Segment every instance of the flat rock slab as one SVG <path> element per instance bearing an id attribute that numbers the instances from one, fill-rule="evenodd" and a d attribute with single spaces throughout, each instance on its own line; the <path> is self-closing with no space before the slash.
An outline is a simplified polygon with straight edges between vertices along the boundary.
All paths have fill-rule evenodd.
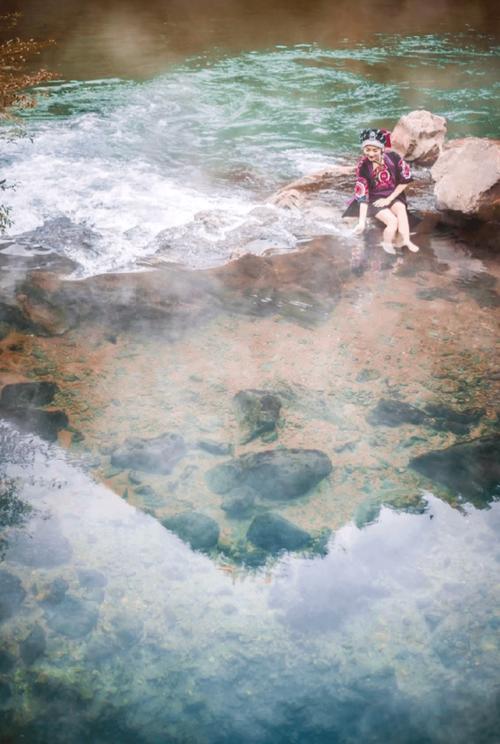
<path id="1" fill-rule="evenodd" d="M 251 389 L 240 391 L 234 396 L 233 400 L 239 425 L 242 433 L 241 440 L 241 444 L 246 444 L 264 433 L 274 431 L 278 422 L 282 404 L 280 398 L 275 394 L 269 391 Z"/>
<path id="2" fill-rule="evenodd" d="M 215 467 L 207 473 L 207 483 L 214 492 L 224 494 L 233 489 L 245 486 L 253 489 L 262 497 L 267 499 L 286 500 L 296 498 L 303 495 L 331 473 L 332 465 L 327 455 L 318 450 L 286 449 L 279 449 L 251 454 L 247 454 Z"/>
<path id="3" fill-rule="evenodd" d="M 215 520 L 203 514 L 192 511 L 187 511 L 174 516 L 161 522 L 166 528 L 178 535 L 181 539 L 189 544 L 195 550 L 209 551 L 217 545 L 219 537 L 219 526 Z"/>
<path id="4" fill-rule="evenodd" d="M 478 438 L 465 443 L 457 444 L 443 450 L 432 451 L 414 458 L 409 463 L 410 467 L 427 477 L 446 486 L 479 506 L 484 506 L 496 496 L 500 494 L 500 436 Z"/>
<path id="5" fill-rule="evenodd" d="M 45 406 L 52 402 L 59 389 L 56 383 L 44 381 L 38 382 L 26 382 L 6 385 L 2 388 L 0 396 L 0 406 L 7 408 Z"/>
<path id="6" fill-rule="evenodd" d="M 310 544 L 311 540 L 309 533 L 303 530 L 296 525 L 277 514 L 269 512 L 255 517 L 250 526 L 247 533 L 247 538 L 253 545 L 270 553 L 277 553 L 283 550 L 296 550 L 304 548 Z"/>
<path id="7" fill-rule="evenodd" d="M 111 456 L 111 464 L 115 467 L 125 468 L 165 474 L 169 474 L 186 453 L 187 448 L 183 437 L 174 433 L 166 433 L 158 437 L 149 439 L 131 438 L 127 439 L 124 444 L 114 450 Z"/>

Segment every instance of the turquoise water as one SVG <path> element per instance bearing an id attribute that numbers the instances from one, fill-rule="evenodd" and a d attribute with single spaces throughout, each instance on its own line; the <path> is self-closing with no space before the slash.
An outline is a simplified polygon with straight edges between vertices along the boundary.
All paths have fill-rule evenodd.
<path id="1" fill-rule="evenodd" d="M 93 480 L 78 458 L 0 424 L 1 539 L 0 600 L 0 730 L 9 742 L 80 744 L 494 744 L 498 741 L 498 578 L 499 502 L 453 505 L 422 489 L 420 514 L 385 508 L 362 528 L 350 521 L 331 536 L 325 556 L 284 555 L 257 570 L 236 569 L 192 550 L 154 520 Z M 462 33 L 372 34 L 362 39 L 338 38 L 335 44 L 290 43 L 237 50 L 215 47 L 167 64 L 150 75 L 114 72 L 113 77 L 56 81 L 43 87 L 37 108 L 21 114 L 27 137 L 3 145 L 2 176 L 18 187 L 1 195 L 12 209 L 14 224 L 5 242 L 28 249 L 44 245 L 75 260 L 88 275 L 128 266 L 154 253 L 153 241 L 165 230 L 180 248 L 173 258 L 195 268 L 226 262 L 234 245 L 226 235 L 255 219 L 251 213 L 281 183 L 327 165 L 355 161 L 358 130 L 370 123 L 391 128 L 402 113 L 421 107 L 448 118 L 450 137 L 499 135 L 499 48 L 493 36 L 472 30 Z M 275 217 L 273 238 L 294 249 L 306 227 L 282 213 Z M 446 235 L 433 242 L 441 251 L 441 266 L 427 270 L 462 276 Z M 307 236 L 331 234 L 348 238 L 337 209 L 333 219 L 307 225 Z M 60 227 L 62 218 L 85 236 L 71 241 Z M 463 258 L 484 275 L 484 267 L 463 249 Z M 201 213 L 218 223 L 211 233 L 197 216 Z M 426 290 L 426 276 L 414 281 Z"/>

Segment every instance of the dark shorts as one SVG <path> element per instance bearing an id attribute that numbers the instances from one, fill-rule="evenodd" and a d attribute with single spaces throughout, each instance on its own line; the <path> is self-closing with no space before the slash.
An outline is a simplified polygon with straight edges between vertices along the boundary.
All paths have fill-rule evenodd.
<path id="1" fill-rule="evenodd" d="M 399 195 L 392 201 L 389 207 L 381 208 L 377 207 L 372 203 L 368 205 L 367 217 L 376 217 L 377 213 L 381 211 L 388 208 L 394 203 L 400 201 L 406 206 L 407 206 L 406 198 L 404 193 Z M 341 217 L 359 217 L 359 203 L 357 200 L 353 200 L 348 206 Z M 385 198 L 382 196 L 378 196 L 377 198 Z"/>

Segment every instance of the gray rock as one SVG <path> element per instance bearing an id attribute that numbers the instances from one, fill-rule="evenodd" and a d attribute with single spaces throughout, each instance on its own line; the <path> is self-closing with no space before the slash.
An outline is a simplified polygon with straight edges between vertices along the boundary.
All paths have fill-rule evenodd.
<path id="1" fill-rule="evenodd" d="M 332 465 L 327 455 L 317 450 L 287 449 L 278 449 L 246 455 L 214 467 L 208 472 L 206 478 L 209 486 L 215 493 L 224 494 L 235 488 L 243 486 L 250 487 L 264 498 L 275 500 L 296 498 L 303 495 L 331 473 Z"/>
<path id="2" fill-rule="evenodd" d="M 279 515 L 269 512 L 264 514 L 256 516 L 252 522 L 248 530 L 247 535 L 248 540 L 254 545 L 270 553 L 277 553 L 283 550 L 296 550 L 307 547 L 311 542 L 311 537 L 308 533 L 289 521 Z"/>
<path id="3" fill-rule="evenodd" d="M 375 425 L 382 425 L 391 427 L 395 427 L 406 423 L 419 425 L 426 422 L 427 416 L 425 412 L 405 402 L 391 399 L 381 399 L 375 408 L 368 414 L 367 419 L 370 424 Z"/>
<path id="4" fill-rule="evenodd" d="M 0 570 L 0 623 L 14 615 L 24 600 L 26 593 L 19 578 L 16 576 L 4 570 Z"/>
<path id="5" fill-rule="evenodd" d="M 197 445 L 198 448 L 211 454 L 218 455 L 227 455 L 231 454 L 232 450 L 232 445 L 225 443 L 221 443 L 210 440 L 198 440 Z"/>
<path id="6" fill-rule="evenodd" d="M 41 568 L 52 568 L 67 563 L 72 555 L 71 543 L 64 537 L 55 519 L 41 521 L 36 524 L 32 532 L 21 531 L 10 538 L 9 559 L 21 564 Z"/>
<path id="7" fill-rule="evenodd" d="M 282 404 L 280 398 L 275 394 L 267 390 L 242 390 L 234 396 L 233 400 L 236 410 L 239 425 L 242 431 L 241 443 L 244 444 L 267 432 L 274 431 L 278 422 Z"/>
<path id="8" fill-rule="evenodd" d="M 177 463 L 185 456 L 187 449 L 183 437 L 174 433 L 166 433 L 158 437 L 150 439 L 129 438 L 122 446 L 115 449 L 111 457 L 111 464 L 116 467 L 167 474 L 171 472 Z"/>
<path id="9" fill-rule="evenodd" d="M 59 389 L 56 383 L 45 381 L 28 382 L 5 385 L 2 389 L 0 397 L 0 405 L 7 408 L 44 406 L 52 402 Z"/>
<path id="10" fill-rule="evenodd" d="M 173 532 L 186 542 L 195 550 L 210 550 L 216 546 L 219 538 L 219 526 L 215 520 L 203 514 L 192 511 L 187 511 L 161 521 L 165 527 Z"/>
<path id="11" fill-rule="evenodd" d="M 46 647 L 46 637 L 43 628 L 39 625 L 35 625 L 30 633 L 20 644 L 20 653 L 21 657 L 27 666 L 32 664 L 45 653 Z"/>
<path id="12" fill-rule="evenodd" d="M 42 603 L 50 604 L 54 605 L 60 603 L 64 598 L 69 587 L 68 583 L 65 579 L 58 577 L 47 586 L 43 596 Z"/>

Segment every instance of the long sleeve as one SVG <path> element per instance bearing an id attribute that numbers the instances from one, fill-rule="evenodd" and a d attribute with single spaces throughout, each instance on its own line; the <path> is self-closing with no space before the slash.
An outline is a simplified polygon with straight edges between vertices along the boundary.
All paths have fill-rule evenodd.
<path id="1" fill-rule="evenodd" d="M 358 164 L 356 174 L 356 181 L 354 191 L 354 197 L 357 202 L 361 203 L 368 202 L 369 198 L 369 184 L 368 180 L 365 175 L 365 161 L 363 158 Z"/>

